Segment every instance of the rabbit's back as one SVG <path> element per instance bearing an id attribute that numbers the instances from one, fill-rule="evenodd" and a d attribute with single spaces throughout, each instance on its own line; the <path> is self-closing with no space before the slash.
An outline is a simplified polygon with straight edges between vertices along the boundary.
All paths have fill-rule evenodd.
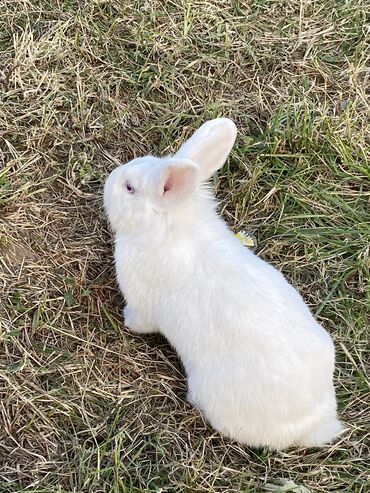
<path id="1" fill-rule="evenodd" d="M 147 309 L 150 317 L 181 355 L 186 363 L 196 364 L 205 357 L 203 349 L 206 343 L 206 354 L 210 357 L 220 358 L 223 354 L 227 359 L 230 353 L 250 351 L 266 352 L 269 356 L 267 364 L 273 365 L 276 359 L 280 365 L 282 357 L 290 360 L 285 364 L 290 367 L 296 359 L 296 365 L 307 364 L 316 358 L 318 350 L 322 353 L 324 360 L 333 365 L 333 346 L 330 336 L 315 320 L 299 294 L 275 268 L 263 261 L 231 237 L 216 242 L 193 244 L 185 240 L 169 247 L 138 250 L 122 242 L 122 252 L 117 242 L 117 266 L 118 278 L 127 298 L 133 298 L 136 304 L 140 304 L 140 310 Z"/>

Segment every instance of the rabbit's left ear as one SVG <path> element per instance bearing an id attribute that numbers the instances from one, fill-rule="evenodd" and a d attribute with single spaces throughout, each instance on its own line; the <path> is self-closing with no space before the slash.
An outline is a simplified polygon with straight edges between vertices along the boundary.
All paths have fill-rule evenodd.
<path id="1" fill-rule="evenodd" d="M 205 180 L 210 178 L 214 172 L 223 166 L 235 142 L 237 131 L 235 124 L 229 118 L 219 118 L 205 122 L 183 145 L 175 155 L 174 158 L 183 158 L 192 160 L 199 165 L 200 171 L 200 180 Z"/>
<path id="2" fill-rule="evenodd" d="M 191 161 L 190 160 L 173 158 L 166 162 L 161 171 L 157 184 L 156 193 L 164 202 L 169 204 L 182 201 L 194 191 L 199 180 L 199 166 Z"/>

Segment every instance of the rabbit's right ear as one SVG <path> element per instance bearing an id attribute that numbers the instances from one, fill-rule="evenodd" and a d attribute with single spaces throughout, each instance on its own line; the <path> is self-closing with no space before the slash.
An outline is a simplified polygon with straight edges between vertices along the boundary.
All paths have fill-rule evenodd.
<path id="1" fill-rule="evenodd" d="M 181 202 L 190 196 L 194 191 L 199 180 L 199 168 L 197 164 L 189 160 L 175 158 L 171 158 L 163 165 L 156 184 L 156 196 L 160 198 L 162 206 L 171 206 Z"/>
<path id="2" fill-rule="evenodd" d="M 235 124 L 229 118 L 218 118 L 206 122 L 182 145 L 180 149 L 175 155 L 176 158 L 189 159 L 198 164 L 200 168 L 200 180 L 208 180 L 214 173 L 217 170 L 223 166 L 232 148 L 236 138 L 237 132 Z"/>

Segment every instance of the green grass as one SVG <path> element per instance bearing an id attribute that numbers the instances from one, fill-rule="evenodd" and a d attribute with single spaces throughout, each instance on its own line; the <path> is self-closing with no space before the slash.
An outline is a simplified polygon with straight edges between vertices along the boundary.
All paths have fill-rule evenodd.
<path id="1" fill-rule="evenodd" d="M 369 490 L 369 431 L 370 193 L 369 3 L 361 0 L 271 1 L 94 1 L 0 0 L 0 492 L 54 493 L 231 492 L 259 493 L 276 491 L 364 493 Z M 102 184 L 114 164 L 147 153 L 170 153 L 206 119 L 218 116 L 232 117 L 240 132 L 229 162 L 213 181 L 223 216 L 235 231 L 246 228 L 258 238 L 257 253 L 280 268 L 301 292 L 321 323 L 332 333 L 338 351 L 335 380 L 341 416 L 347 428 L 339 442 L 321 449 L 295 449 L 280 453 L 249 449 L 224 439 L 208 427 L 185 400 L 186 383 L 180 362 L 164 340 L 156 336 L 136 337 L 123 328 L 120 313 L 122 301 L 113 277 L 112 240 L 102 210 Z M 293 481 L 282 486 L 280 480 Z"/>

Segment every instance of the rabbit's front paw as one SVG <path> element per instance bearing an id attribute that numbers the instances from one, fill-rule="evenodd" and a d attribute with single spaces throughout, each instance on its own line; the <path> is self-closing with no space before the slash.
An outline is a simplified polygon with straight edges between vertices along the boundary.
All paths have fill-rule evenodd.
<path id="1" fill-rule="evenodd" d="M 124 320 L 125 322 L 125 326 L 133 332 L 141 334 L 149 333 L 153 333 L 158 331 L 154 326 L 143 317 L 142 317 L 133 309 L 129 306 L 126 306 L 123 311 Z"/>

